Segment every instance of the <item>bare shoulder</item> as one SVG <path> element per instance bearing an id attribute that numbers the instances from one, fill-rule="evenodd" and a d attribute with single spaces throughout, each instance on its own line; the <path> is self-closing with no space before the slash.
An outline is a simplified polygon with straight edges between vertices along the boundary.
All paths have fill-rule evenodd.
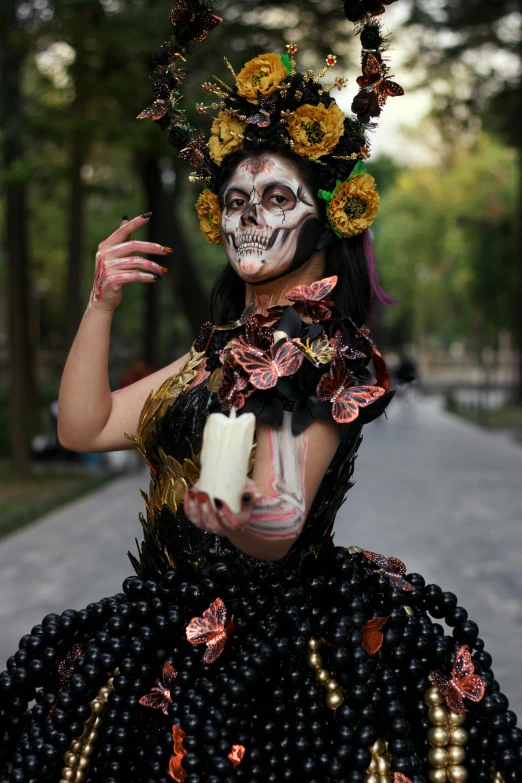
<path id="1" fill-rule="evenodd" d="M 179 372 L 189 357 L 188 352 L 168 365 L 148 376 L 122 389 L 112 393 L 112 406 L 111 413 L 105 427 L 96 440 L 93 451 L 110 451 L 133 448 L 123 434 L 135 435 L 141 411 L 144 404 L 151 391 L 157 390 L 166 380 Z"/>

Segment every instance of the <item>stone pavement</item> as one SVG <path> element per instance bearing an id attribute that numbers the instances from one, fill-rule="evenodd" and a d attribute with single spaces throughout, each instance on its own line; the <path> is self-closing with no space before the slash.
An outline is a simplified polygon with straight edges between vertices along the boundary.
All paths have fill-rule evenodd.
<path id="1" fill-rule="evenodd" d="M 392 403 L 388 421 L 383 418 L 367 427 L 355 471 L 356 482 L 338 516 L 336 541 L 344 545 L 355 544 L 386 555 L 396 555 L 405 561 L 409 570 L 421 572 L 427 580 L 455 593 L 476 622 L 494 660 L 494 671 L 513 708 L 522 715 L 522 448 L 509 442 L 507 437 L 483 431 L 441 411 L 435 398 L 406 405 L 398 400 Z M 81 607 L 103 596 L 120 592 L 122 579 L 133 571 L 125 556 L 128 549 L 135 550 L 134 537 L 141 536 L 137 513 L 143 507 L 137 488 L 147 488 L 147 475 L 139 473 L 114 481 L 100 491 L 51 514 L 0 544 L 0 671 L 7 657 L 16 650 L 18 639 L 48 612 Z"/>

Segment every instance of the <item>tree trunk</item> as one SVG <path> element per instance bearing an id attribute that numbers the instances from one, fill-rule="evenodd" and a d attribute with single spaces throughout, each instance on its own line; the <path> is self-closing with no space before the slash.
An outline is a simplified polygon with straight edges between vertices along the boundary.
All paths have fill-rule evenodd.
<path id="1" fill-rule="evenodd" d="M 175 252 L 161 259 L 162 264 L 169 267 L 168 275 L 174 286 L 176 305 L 180 307 L 191 328 L 194 335 L 198 332 L 200 325 L 208 316 L 207 299 L 182 231 L 179 216 L 179 191 L 164 188 L 161 177 L 161 172 L 158 157 L 144 153 L 136 155 L 136 167 L 142 180 L 145 197 L 146 210 L 153 213 L 148 224 L 148 240 L 171 246 Z M 159 355 L 159 346 L 158 337 L 160 314 L 159 309 L 159 297 L 160 289 L 155 285 L 146 286 L 143 338 L 143 358 L 154 368 L 158 367 Z"/>
<path id="2" fill-rule="evenodd" d="M 8 289 L 10 368 L 10 417 L 12 457 L 15 470 L 26 474 L 30 469 L 30 450 L 29 443 L 30 425 L 35 415 L 34 407 L 31 403 L 36 395 L 33 367 L 33 358 L 29 330 L 29 264 L 27 240 L 27 176 L 23 170 L 24 154 L 23 102 L 21 92 L 21 84 L 23 64 L 28 48 L 25 35 L 17 26 L 16 12 L 18 3 L 12 0 L 8 7 L 4 6 L 0 27 L 2 41 L 0 74 L 1 122 L 3 129 L 2 157 L 6 183 L 5 242 L 8 265 Z"/>

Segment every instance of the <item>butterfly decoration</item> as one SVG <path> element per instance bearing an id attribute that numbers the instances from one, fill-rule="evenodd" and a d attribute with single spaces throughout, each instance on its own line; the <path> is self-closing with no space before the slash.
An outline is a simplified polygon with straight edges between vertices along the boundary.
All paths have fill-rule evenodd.
<path id="1" fill-rule="evenodd" d="M 301 285 L 287 291 L 284 297 L 290 301 L 304 303 L 304 310 L 306 315 L 313 321 L 322 321 L 331 318 L 331 312 L 328 305 L 332 306 L 334 303 L 326 299 L 336 285 L 338 278 L 337 276 L 332 276 L 315 282 L 310 285 Z"/>
<path id="2" fill-rule="evenodd" d="M 412 781 L 407 776 L 402 773 L 396 772 L 394 772 L 393 781 L 393 783 L 412 783 Z M 385 0 L 383 0 L 384 3 Z"/>
<path id="3" fill-rule="evenodd" d="M 243 376 L 238 368 L 233 366 L 230 362 L 226 362 L 223 367 L 221 382 L 217 394 L 218 399 L 221 403 L 226 405 L 229 411 L 233 406 L 239 411 L 244 405 L 246 400 L 254 392 L 254 388 L 250 387 L 248 379 Z"/>
<path id="4" fill-rule="evenodd" d="M 59 690 L 61 691 L 68 690 L 69 683 L 68 682 L 74 671 L 75 660 L 80 656 L 84 654 L 81 646 L 75 643 L 66 654 L 65 658 L 59 662 L 57 667 L 60 678 L 60 683 Z"/>
<path id="5" fill-rule="evenodd" d="M 249 317 L 256 313 L 257 305 L 256 300 L 253 300 L 244 310 L 241 315 L 239 319 L 222 326 L 214 326 L 215 331 L 230 331 L 237 328 L 241 327 L 245 325 Z"/>
<path id="6" fill-rule="evenodd" d="M 198 133 L 191 143 L 180 151 L 178 157 L 182 160 L 191 164 L 194 168 L 198 169 L 202 167 L 204 163 L 207 146 L 205 139 L 201 133 Z"/>
<path id="7" fill-rule="evenodd" d="M 241 762 L 244 756 L 246 748 L 243 745 L 233 744 L 227 757 L 231 761 L 234 768 L 238 766 Z"/>
<path id="8" fill-rule="evenodd" d="M 137 119 L 151 119 L 155 121 L 162 119 L 166 115 L 168 111 L 168 105 L 164 99 L 158 99 L 151 105 L 145 109 L 137 115 Z"/>
<path id="9" fill-rule="evenodd" d="M 211 340 L 214 330 L 213 325 L 211 321 L 205 321 L 202 325 L 198 336 L 194 342 L 193 346 L 195 351 L 199 353 L 207 350 Z"/>
<path id="10" fill-rule="evenodd" d="M 376 653 L 381 649 L 383 642 L 383 634 L 380 629 L 384 626 L 388 619 L 388 617 L 382 617 L 368 620 L 362 629 L 362 646 L 366 649 L 368 653 L 372 655 Z"/>
<path id="11" fill-rule="evenodd" d="M 457 652 L 452 671 L 449 677 L 438 670 L 432 671 L 429 678 L 439 689 L 449 709 L 459 715 L 466 711 L 464 697 L 476 703 L 481 701 L 485 693 L 485 684 L 483 678 L 474 673 L 474 666 L 468 645 L 462 645 Z"/>
<path id="12" fill-rule="evenodd" d="M 387 98 L 404 95 L 404 90 L 400 85 L 386 78 L 385 74 L 385 70 L 382 63 L 375 55 L 370 52 L 366 52 L 363 57 L 363 74 L 357 78 L 357 82 L 361 87 L 366 89 L 370 88 L 377 94 L 379 106 L 383 106 L 386 102 Z"/>
<path id="13" fill-rule="evenodd" d="M 268 328 L 261 326 L 259 322 L 264 320 L 264 316 L 261 316 L 261 320 L 257 314 L 248 318 L 245 327 L 245 337 L 247 342 L 250 346 L 254 346 L 263 350 L 269 350 L 272 346 L 274 342 L 273 332 Z"/>
<path id="14" fill-rule="evenodd" d="M 170 662 L 165 661 L 163 667 L 161 677 L 157 685 L 152 688 L 150 693 L 146 694 L 139 699 L 141 705 L 155 709 L 161 709 L 164 715 L 168 717 L 168 708 L 171 701 L 171 692 L 175 678 L 177 677 L 177 672 Z"/>
<path id="15" fill-rule="evenodd" d="M 259 111 L 248 117 L 245 121 L 249 124 L 255 124 L 259 127 L 268 127 L 271 123 L 272 115 L 276 110 L 275 101 L 266 99 L 258 90 L 257 96 L 259 107 Z"/>
<path id="16" fill-rule="evenodd" d="M 405 591 L 412 591 L 413 587 L 404 577 L 406 571 L 406 567 L 402 561 L 395 557 L 385 557 L 377 553 L 364 550 L 362 552 L 365 557 L 378 566 L 381 571 L 386 574 L 394 585 Z"/>
<path id="17" fill-rule="evenodd" d="M 341 424 L 348 424 L 359 416 L 359 409 L 368 405 L 384 394 L 384 389 L 378 386 L 366 385 L 351 385 L 348 368 L 341 362 L 333 361 L 329 372 L 324 374 L 319 381 L 316 392 L 319 401 L 330 401 L 332 405 L 332 416 L 335 421 Z"/>
<path id="18" fill-rule="evenodd" d="M 359 359 L 367 358 L 367 355 L 361 351 L 353 348 L 349 345 L 345 345 L 340 330 L 336 330 L 335 334 L 330 340 L 330 344 L 333 348 L 334 356 L 338 359 L 356 360 Z"/>
<path id="19" fill-rule="evenodd" d="M 176 4 L 170 14 L 170 22 L 175 25 L 181 22 L 191 25 L 192 39 L 197 42 L 201 42 L 207 39 L 210 32 L 222 22 L 222 18 L 210 13 L 208 9 L 196 13 L 191 4 L 188 0 L 177 0 Z"/>
<path id="20" fill-rule="evenodd" d="M 226 622 L 226 607 L 221 598 L 217 598 L 203 613 L 203 617 L 196 617 L 191 619 L 186 628 L 186 638 L 193 645 L 206 644 L 206 649 L 203 656 L 203 661 L 208 664 L 213 663 L 222 653 L 228 636 L 232 633 L 235 627 L 233 620 Z"/>
<path id="21" fill-rule="evenodd" d="M 321 332 L 315 339 L 306 338 L 302 341 L 295 343 L 298 348 L 309 361 L 317 367 L 330 362 L 334 357 L 335 352 L 330 341 L 325 333 Z"/>
<path id="22" fill-rule="evenodd" d="M 280 378 L 293 375 L 301 367 L 303 360 L 303 355 L 295 343 L 290 340 L 285 340 L 277 349 L 271 348 L 269 353 L 253 347 L 236 347 L 230 351 L 236 360 L 249 375 L 250 382 L 255 388 L 263 390 L 274 388 Z"/>
<path id="23" fill-rule="evenodd" d="M 186 735 L 182 728 L 177 725 L 172 726 L 173 750 L 174 754 L 169 763 L 169 773 L 170 775 L 176 783 L 183 783 L 187 776 L 187 773 L 182 765 L 183 758 L 188 752 L 183 746 L 183 740 Z"/>

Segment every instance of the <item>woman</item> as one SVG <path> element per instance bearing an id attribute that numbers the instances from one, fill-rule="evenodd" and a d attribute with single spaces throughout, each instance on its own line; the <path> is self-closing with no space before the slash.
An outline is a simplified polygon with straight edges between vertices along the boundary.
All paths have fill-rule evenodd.
<path id="1" fill-rule="evenodd" d="M 111 396 L 106 374 L 111 322 L 127 282 L 155 283 L 167 270 L 139 253 L 161 258 L 170 248 L 131 239 L 151 215 L 126 220 L 98 249 L 92 297 L 65 367 L 60 393 L 59 437 L 64 446 L 80 451 L 120 449 L 132 441 L 152 470 L 138 558 L 130 556 L 138 576 L 126 579 L 123 592 L 77 611 L 49 615 L 25 637 L 0 678 L 3 781 L 184 781 L 190 783 L 307 781 L 365 783 L 422 783 L 427 776 L 433 783 L 519 779 L 522 735 L 491 670 L 491 658 L 455 595 L 407 571 L 398 559 L 333 544 L 334 517 L 349 488 L 363 424 L 382 414 L 392 395 L 384 362 L 363 324 L 376 304 L 390 301 L 377 285 L 368 229 L 379 203 L 373 181 L 360 162 L 366 153 L 363 135 L 316 80 L 296 73 L 292 62 L 265 54 L 247 64 L 228 93 L 220 86 L 226 108 L 215 120 L 208 150 L 196 137 L 184 150 L 208 186 L 197 200 L 201 226 L 210 242 L 223 242 L 229 264 L 212 293 L 213 322 L 205 323 L 189 355 Z M 204 423 L 211 412 L 234 409 L 256 413 L 256 450 L 238 514 L 198 488 L 199 461 Z M 179 140 L 176 109 L 171 108 L 167 128 Z M 362 120 L 374 104 L 359 99 Z M 453 638 L 429 614 L 453 627 Z M 163 120 L 162 107 L 147 116 Z M 372 22 L 361 33 L 370 42 Z"/>

